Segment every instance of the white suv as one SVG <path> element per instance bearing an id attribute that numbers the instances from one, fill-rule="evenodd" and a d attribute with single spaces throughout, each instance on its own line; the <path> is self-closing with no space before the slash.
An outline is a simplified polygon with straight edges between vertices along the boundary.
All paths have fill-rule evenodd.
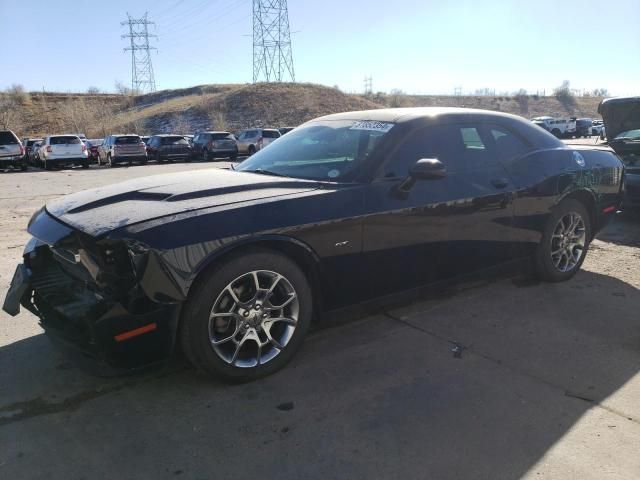
<path id="1" fill-rule="evenodd" d="M 27 169 L 27 164 L 24 158 L 25 150 L 18 138 L 11 130 L 5 130 L 0 132 L 0 168 L 14 167 L 18 167 L 23 171 Z"/>
<path id="2" fill-rule="evenodd" d="M 37 156 L 41 166 L 47 170 L 51 170 L 56 167 L 79 165 L 83 168 L 89 168 L 88 152 L 86 146 L 77 135 L 55 135 L 53 136 L 47 136 L 41 143 L 38 149 Z"/>

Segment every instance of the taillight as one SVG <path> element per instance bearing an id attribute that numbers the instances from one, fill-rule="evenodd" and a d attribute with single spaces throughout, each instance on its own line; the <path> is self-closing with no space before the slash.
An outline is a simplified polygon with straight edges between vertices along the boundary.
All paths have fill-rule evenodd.
<path id="1" fill-rule="evenodd" d="M 46 151 L 49 153 L 53 152 L 52 151 L 52 146 L 47 146 Z"/>
<path id="2" fill-rule="evenodd" d="M 87 151 L 87 148 L 85 144 L 82 144 L 82 151 L 85 152 Z"/>
<path id="3" fill-rule="evenodd" d="M 20 155 L 24 155 L 25 154 L 25 150 L 24 146 L 21 145 L 20 147 L 21 151 L 20 150 Z"/>

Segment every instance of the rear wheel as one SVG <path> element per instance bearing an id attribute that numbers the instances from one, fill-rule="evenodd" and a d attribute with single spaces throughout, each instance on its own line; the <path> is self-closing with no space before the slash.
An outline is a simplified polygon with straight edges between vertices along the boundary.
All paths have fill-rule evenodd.
<path id="1" fill-rule="evenodd" d="M 20 170 L 23 171 L 27 171 L 28 167 L 29 166 L 25 163 L 24 163 L 20 165 Z"/>
<path id="2" fill-rule="evenodd" d="M 559 282 L 569 280 L 580 270 L 588 251 L 591 239 L 591 225 L 589 213 L 583 204 L 577 200 L 567 199 L 557 206 L 547 222 L 541 243 L 537 247 L 535 258 L 537 273 L 542 280 L 553 282 Z"/>
<path id="3" fill-rule="evenodd" d="M 211 159 L 210 155 L 207 149 L 206 148 L 202 150 L 202 160 L 205 161 L 210 161 Z"/>
<path id="4" fill-rule="evenodd" d="M 109 153 L 107 156 L 107 167 L 112 168 L 116 165 L 112 162 L 112 160 L 111 156 Z"/>
<path id="5" fill-rule="evenodd" d="M 264 250 L 255 250 L 232 258 L 205 274 L 193 288 L 186 305 L 182 319 L 181 340 L 185 355 L 199 368 L 220 379 L 231 382 L 246 382 L 274 373 L 286 365 L 300 347 L 311 323 L 312 309 L 312 292 L 305 275 L 293 261 L 280 254 Z"/>
<path id="6" fill-rule="evenodd" d="M 248 149 L 248 155 L 251 156 L 255 154 L 256 153 L 256 149 L 254 145 L 250 145 Z"/>

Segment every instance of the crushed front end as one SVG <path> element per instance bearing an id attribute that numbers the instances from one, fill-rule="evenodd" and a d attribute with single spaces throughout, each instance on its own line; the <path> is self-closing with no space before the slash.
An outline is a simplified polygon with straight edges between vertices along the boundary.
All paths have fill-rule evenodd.
<path id="1" fill-rule="evenodd" d="M 26 247 L 23 255 L 24 263 L 18 266 L 10 289 L 5 300 L 4 310 L 13 316 L 18 313 L 21 305 L 38 317 L 44 330 L 55 342 L 82 359 L 89 359 L 93 372 L 101 374 L 115 374 L 137 369 L 160 361 L 169 357 L 173 350 L 182 300 L 177 290 L 165 284 L 170 281 L 156 265 L 149 269 L 154 252 L 144 246 L 131 241 L 107 238 L 95 239 L 60 222 L 43 209 L 34 215 L 29 224 L 29 232 L 34 236 Z M 154 278 L 148 278 L 147 270 L 153 270 Z"/>

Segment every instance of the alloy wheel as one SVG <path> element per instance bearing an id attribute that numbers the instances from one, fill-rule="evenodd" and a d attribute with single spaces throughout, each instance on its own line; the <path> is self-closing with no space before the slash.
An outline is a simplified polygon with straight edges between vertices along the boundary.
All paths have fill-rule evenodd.
<path id="1" fill-rule="evenodd" d="M 560 272 L 564 273 L 572 271 L 579 263 L 584 253 L 587 240 L 585 223 L 581 216 L 577 213 L 571 212 L 562 217 L 558 222 L 554 230 L 551 240 L 551 258 L 554 265 Z"/>
<path id="2" fill-rule="evenodd" d="M 251 271 L 239 277 L 228 284 L 216 300 L 210 313 L 208 330 L 210 343 L 214 351 L 224 362 L 235 367 L 244 368 L 258 367 L 271 361 L 283 351 L 291 340 L 297 326 L 300 307 L 297 294 L 290 281 L 278 273 L 269 271 Z"/>

